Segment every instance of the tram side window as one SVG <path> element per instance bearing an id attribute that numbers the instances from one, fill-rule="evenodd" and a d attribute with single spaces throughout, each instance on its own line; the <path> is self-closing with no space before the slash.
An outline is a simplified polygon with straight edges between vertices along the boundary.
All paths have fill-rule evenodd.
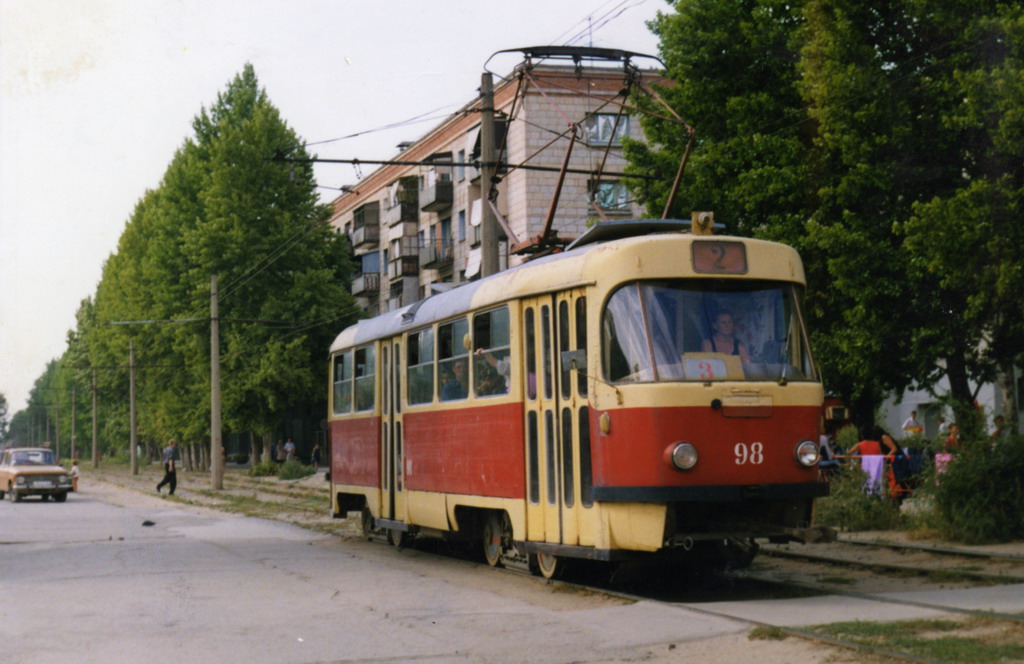
<path id="1" fill-rule="evenodd" d="M 438 387 L 441 401 L 464 399 L 468 396 L 468 352 L 462 343 L 469 330 L 468 323 L 464 317 L 458 320 L 438 326 Z"/>
<path id="2" fill-rule="evenodd" d="M 417 332 L 409 334 L 406 353 L 408 364 L 408 402 L 412 405 L 433 402 L 434 346 L 433 328 L 428 328 Z"/>
<path id="3" fill-rule="evenodd" d="M 351 412 L 352 406 L 352 381 L 353 375 L 352 352 L 348 351 L 334 356 L 333 371 L 333 414 L 346 414 Z"/>
<path id="4" fill-rule="evenodd" d="M 372 345 L 356 349 L 354 366 L 355 372 L 355 411 L 361 411 L 373 410 L 375 403 L 375 350 Z"/>
<path id="5" fill-rule="evenodd" d="M 473 322 L 474 331 L 473 336 L 475 351 L 473 357 L 473 372 L 475 377 L 474 390 L 476 396 L 484 396 L 506 394 L 510 390 L 511 372 L 509 330 L 509 315 L 507 307 L 501 308 L 476 315 Z"/>

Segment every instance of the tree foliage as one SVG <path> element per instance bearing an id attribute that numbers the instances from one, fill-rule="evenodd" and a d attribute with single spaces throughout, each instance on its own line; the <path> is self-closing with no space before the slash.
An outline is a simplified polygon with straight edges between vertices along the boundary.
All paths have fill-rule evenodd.
<path id="1" fill-rule="evenodd" d="M 273 432 L 289 408 L 324 399 L 322 359 L 337 330 L 355 318 L 357 310 L 348 292 L 349 252 L 345 238 L 333 232 L 328 223 L 329 209 L 318 202 L 311 165 L 298 163 L 293 168 L 268 160 L 278 150 L 299 158 L 310 156 L 261 89 L 251 65 L 247 65 L 208 108 L 202 108 L 193 121 L 194 134 L 176 152 L 159 186 L 140 197 L 113 252 L 106 262 L 95 296 L 83 302 L 60 365 L 66 381 L 76 381 L 76 393 L 88 398 L 92 370 L 96 372 L 102 411 L 101 437 L 112 448 L 125 448 L 129 434 L 128 412 L 129 344 L 134 345 L 140 438 L 159 442 L 171 437 L 196 443 L 208 439 L 210 400 L 210 307 L 211 275 L 218 276 L 223 425 L 231 431 Z"/>
<path id="2" fill-rule="evenodd" d="M 1019 221 L 1024 169 L 1024 71 L 1021 66 L 1024 9 L 995 1 L 903 0 L 864 4 L 855 0 L 713 0 L 681 0 L 653 23 L 670 78 L 678 82 L 663 93 L 700 136 L 680 198 L 679 210 L 713 209 L 731 232 L 789 242 L 803 253 L 809 278 L 808 309 L 816 349 L 829 389 L 852 402 L 860 420 L 870 419 L 885 394 L 914 386 L 930 388 L 947 378 L 953 398 L 968 412 L 974 386 L 1020 362 L 1024 353 L 1024 280 L 1024 231 Z M 669 182 L 686 137 L 659 119 L 644 121 L 651 148 L 631 143 L 627 151 L 636 171 L 661 174 Z M 666 191 L 637 187 L 652 213 L 661 213 Z"/>

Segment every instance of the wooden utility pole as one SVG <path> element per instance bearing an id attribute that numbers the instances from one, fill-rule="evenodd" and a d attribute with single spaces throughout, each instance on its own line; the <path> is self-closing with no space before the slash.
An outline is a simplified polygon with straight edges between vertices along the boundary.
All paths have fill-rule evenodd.
<path id="1" fill-rule="evenodd" d="M 130 457 L 131 475 L 139 475 L 137 447 L 137 421 L 135 359 L 134 348 L 134 341 L 130 340 L 129 360 L 130 376 Z"/>
<path id="2" fill-rule="evenodd" d="M 72 384 L 71 393 L 72 397 L 71 402 L 71 458 L 73 461 L 76 457 L 76 386 Z"/>
<path id="3" fill-rule="evenodd" d="M 481 208 L 482 212 L 481 227 L 481 277 L 486 277 L 499 272 L 499 259 L 496 217 L 488 202 L 492 199 L 492 190 L 497 169 L 495 142 L 495 133 L 493 78 L 490 72 L 484 72 L 481 77 L 480 97 L 481 101 L 481 122 L 480 129 L 481 151 Z"/>
<path id="4" fill-rule="evenodd" d="M 59 408 L 60 392 L 55 390 L 54 395 L 54 409 L 55 429 L 54 436 L 55 456 L 58 461 L 61 459 L 60 450 L 60 413 Z"/>
<path id="5" fill-rule="evenodd" d="M 92 458 L 93 468 L 98 468 L 99 463 L 98 446 L 98 402 L 96 369 L 92 368 Z"/>
<path id="6" fill-rule="evenodd" d="M 210 453 L 211 481 L 212 490 L 223 490 L 223 469 L 221 406 L 219 343 L 219 322 L 217 277 L 214 273 L 211 277 L 210 327 L 211 343 L 211 445 Z"/>

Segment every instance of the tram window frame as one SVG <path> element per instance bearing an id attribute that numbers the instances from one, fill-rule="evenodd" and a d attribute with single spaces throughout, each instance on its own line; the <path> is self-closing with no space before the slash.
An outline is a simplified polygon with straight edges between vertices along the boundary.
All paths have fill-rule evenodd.
<path id="1" fill-rule="evenodd" d="M 475 315 L 473 319 L 473 344 L 475 350 L 473 356 L 474 395 L 478 397 L 501 396 L 509 393 L 511 389 L 511 365 L 510 322 L 508 306 L 502 306 Z"/>
<path id="2" fill-rule="evenodd" d="M 462 317 L 437 326 L 437 362 L 438 366 L 437 379 L 437 390 L 440 400 L 445 402 L 465 400 L 471 392 L 469 369 L 469 352 L 463 344 L 463 340 L 469 332 L 469 323 L 467 317 Z M 449 389 L 449 396 L 445 395 L 446 374 L 454 377 L 454 368 L 459 362 L 463 363 L 466 373 L 466 384 L 462 386 L 465 391 L 460 395 L 454 395 Z"/>
<path id="3" fill-rule="evenodd" d="M 525 340 L 524 338 L 527 382 L 526 388 L 528 400 L 533 401 L 537 399 L 537 366 L 535 319 L 536 316 L 534 307 L 527 307 L 524 312 L 524 320 Z"/>
<path id="4" fill-rule="evenodd" d="M 562 409 L 561 418 L 562 468 L 563 501 L 566 507 L 570 508 L 575 505 L 575 478 L 573 452 L 573 420 L 571 408 L 566 407 Z"/>
<path id="5" fill-rule="evenodd" d="M 352 413 L 353 390 L 352 379 L 352 350 L 335 354 L 333 364 L 333 413 L 338 416 Z"/>
<path id="6" fill-rule="evenodd" d="M 570 351 L 570 325 L 569 304 L 567 300 L 561 300 L 558 304 L 557 318 L 558 332 L 557 338 L 558 348 L 557 357 L 563 357 L 565 352 Z M 559 362 L 560 368 L 559 386 L 562 399 L 571 399 L 571 369 L 567 362 Z"/>
<path id="7" fill-rule="evenodd" d="M 578 429 L 579 443 L 581 504 L 586 509 L 593 507 L 594 502 L 592 497 L 593 481 L 592 458 L 590 427 L 590 412 L 588 406 L 583 406 L 578 411 Z"/>
<path id="8" fill-rule="evenodd" d="M 539 416 L 537 410 L 530 410 L 527 414 L 527 435 L 528 439 L 527 448 L 528 456 L 529 500 L 531 504 L 536 505 L 540 504 L 540 460 L 539 437 Z"/>
<path id="9" fill-rule="evenodd" d="M 542 350 L 543 372 L 543 394 L 545 400 L 550 400 L 554 398 L 554 377 L 552 367 L 553 362 L 552 353 L 552 318 L 551 307 L 547 304 L 541 305 L 541 337 L 543 346 Z"/>
<path id="10" fill-rule="evenodd" d="M 587 346 L 587 299 L 584 295 L 576 299 L 574 304 L 576 323 L 575 350 L 586 350 Z M 588 396 L 587 372 L 590 370 L 584 367 L 578 373 L 577 392 L 580 397 L 584 397 Z"/>
<path id="11" fill-rule="evenodd" d="M 432 326 L 408 333 L 406 342 L 407 380 L 407 403 L 411 406 L 433 403 L 434 399 L 434 332 Z"/>
<path id="12" fill-rule="evenodd" d="M 354 372 L 354 412 L 366 412 L 374 410 L 376 403 L 376 347 L 372 344 L 355 349 L 353 366 Z"/>

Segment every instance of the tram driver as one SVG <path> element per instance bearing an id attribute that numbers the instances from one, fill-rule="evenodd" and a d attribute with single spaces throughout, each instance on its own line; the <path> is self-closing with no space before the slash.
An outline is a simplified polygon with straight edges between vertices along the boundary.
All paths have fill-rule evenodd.
<path id="1" fill-rule="evenodd" d="M 702 352 L 713 352 L 739 356 L 744 364 L 749 364 L 751 360 L 746 344 L 738 339 L 735 334 L 735 324 L 732 313 L 727 311 L 720 311 L 712 323 L 713 333 L 710 338 L 704 340 L 702 344 Z"/>

